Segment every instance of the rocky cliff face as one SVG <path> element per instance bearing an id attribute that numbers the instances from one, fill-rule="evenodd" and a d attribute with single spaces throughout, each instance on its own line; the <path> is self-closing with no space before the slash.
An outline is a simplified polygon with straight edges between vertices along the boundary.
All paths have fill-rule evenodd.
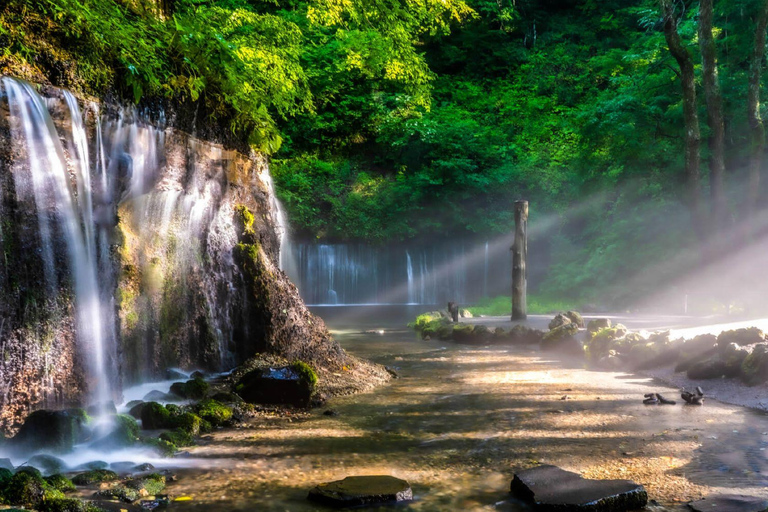
<path id="1" fill-rule="evenodd" d="M 121 385 L 159 377 L 167 367 L 229 369 L 259 352 L 308 361 L 323 375 L 348 371 L 352 388 L 365 387 L 388 378 L 381 369 L 347 356 L 331 338 L 321 320 L 311 315 L 278 264 L 280 244 L 267 161 L 261 155 L 239 151 L 200 139 L 175 127 L 175 119 L 158 110 L 152 112 L 80 100 L 63 90 L 38 87 L 5 78 L 0 95 L 0 428 L 12 431 L 18 418 L 31 408 L 119 398 Z"/>

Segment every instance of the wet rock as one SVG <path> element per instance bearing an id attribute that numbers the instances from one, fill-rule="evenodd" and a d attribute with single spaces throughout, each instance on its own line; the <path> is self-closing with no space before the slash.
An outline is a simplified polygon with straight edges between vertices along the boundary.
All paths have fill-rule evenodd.
<path id="1" fill-rule="evenodd" d="M 72 478 L 72 482 L 77 485 L 90 485 L 95 483 L 110 482 L 114 481 L 118 479 L 118 475 L 113 471 L 105 469 L 100 469 L 96 470 L 91 470 L 77 475 Z"/>
<path id="2" fill-rule="evenodd" d="M 563 313 L 559 313 L 549 322 L 548 327 L 551 331 L 552 330 L 562 326 L 572 323 L 571 319 L 564 314 Z M 575 326 L 578 328 L 578 325 Z"/>
<path id="3" fill-rule="evenodd" d="M 166 477 L 157 473 L 153 473 L 141 477 L 126 481 L 125 485 L 127 488 L 136 490 L 142 496 L 147 496 L 161 493 L 165 489 L 166 483 Z"/>
<path id="4" fill-rule="evenodd" d="M 319 485 L 309 492 L 308 499 L 321 503 L 339 508 L 408 501 L 413 499 L 412 489 L 407 481 L 390 476 L 352 476 L 341 480 Z"/>
<path id="5" fill-rule="evenodd" d="M 584 328 L 585 326 L 584 320 L 582 316 L 579 312 L 572 310 L 565 313 L 566 317 L 568 317 L 572 323 L 576 324 L 580 328 Z"/>
<path id="6" fill-rule="evenodd" d="M 205 374 L 201 371 L 200 370 L 196 370 L 190 374 L 189 378 L 193 380 L 198 379 L 203 379 L 205 378 Z"/>
<path id="7" fill-rule="evenodd" d="M 66 463 L 61 459 L 51 455 L 42 454 L 31 457 L 26 464 L 38 469 L 44 475 L 51 475 L 64 472 L 67 468 Z"/>
<path id="8" fill-rule="evenodd" d="M 612 323 L 609 318 L 599 318 L 591 320 L 587 324 L 587 331 L 591 334 L 598 332 L 602 329 L 611 327 Z"/>
<path id="9" fill-rule="evenodd" d="M 508 335 L 511 342 L 518 344 L 536 344 L 540 343 L 545 333 L 540 330 L 531 328 L 521 324 L 513 326 Z"/>
<path id="10" fill-rule="evenodd" d="M 244 375 L 236 385 L 234 391 L 248 403 L 265 404 L 287 404 L 302 407 L 307 407 L 314 391 L 315 382 L 310 378 L 302 375 L 292 367 L 279 367 L 275 368 L 263 368 L 254 370 Z"/>
<path id="11" fill-rule="evenodd" d="M 142 428 L 151 430 L 158 429 L 167 428 L 171 426 L 171 416 L 169 411 L 162 405 L 155 402 L 150 402 L 143 404 L 141 411 Z"/>
<path id="12" fill-rule="evenodd" d="M 715 495 L 699 500 L 691 502 L 688 505 L 693 511 L 698 512 L 763 512 L 768 511 L 768 501 L 762 498 L 740 495 L 724 495 Z"/>
<path id="13" fill-rule="evenodd" d="M 137 419 L 141 419 L 141 414 L 143 409 L 146 405 L 149 402 L 139 401 L 140 402 L 136 404 L 130 408 L 128 414 L 133 417 Z"/>
<path id="14" fill-rule="evenodd" d="M 752 386 L 758 385 L 768 381 L 768 345 L 764 344 L 760 344 L 755 346 L 751 353 L 745 357 L 740 368 L 740 378 L 746 384 Z"/>
<path id="15" fill-rule="evenodd" d="M 122 473 L 127 473 L 135 470 L 136 464 L 131 461 L 118 461 L 120 462 L 115 462 L 108 465 L 108 468 L 115 472 Z"/>
<path id="16" fill-rule="evenodd" d="M 743 328 L 734 330 L 724 331 L 717 336 L 717 345 L 723 348 L 732 343 L 734 343 L 738 346 L 743 346 L 766 342 L 765 335 L 761 330 L 756 327 L 752 327 L 748 328 Z"/>
<path id="17" fill-rule="evenodd" d="M 139 434 L 140 428 L 135 418 L 129 415 L 121 414 L 110 417 L 109 433 L 91 443 L 90 447 L 96 449 L 107 449 L 131 446 L 139 440 Z M 104 468 L 92 468 L 95 469 L 106 469 L 106 462 Z"/>
<path id="18" fill-rule="evenodd" d="M 576 350 L 581 351 L 581 343 L 573 337 L 578 333 L 578 327 L 574 324 L 570 322 L 555 328 L 544 334 L 541 343 L 542 350 L 554 350 L 572 352 Z M 576 346 L 578 343 L 578 350 Z"/>
<path id="19" fill-rule="evenodd" d="M 37 410 L 30 414 L 15 437 L 11 438 L 8 442 L 8 446 L 15 452 L 49 450 L 55 453 L 69 452 L 79 439 L 84 430 L 87 416 L 64 411 Z"/>
<path id="20" fill-rule="evenodd" d="M 155 469 L 155 468 L 152 464 L 148 463 L 142 463 L 144 464 L 140 464 L 133 467 L 133 471 L 140 472 L 151 471 Z"/>
<path id="21" fill-rule="evenodd" d="M 153 390 L 146 394 L 143 398 L 144 401 L 149 402 L 170 402 L 177 401 L 179 398 L 171 394 L 162 392 L 158 390 Z"/>
<path id="22" fill-rule="evenodd" d="M 186 389 L 186 382 L 174 382 L 170 387 L 169 393 L 177 396 L 181 398 L 187 398 Z"/>
<path id="23" fill-rule="evenodd" d="M 594 480 L 584 479 L 580 475 L 549 465 L 544 465 L 518 472 L 511 483 L 511 491 L 520 498 L 533 504 L 536 510 L 555 510 L 559 512 L 580 511 L 621 512 L 643 508 L 647 502 L 647 494 L 643 486 L 627 480 Z"/>
<path id="24" fill-rule="evenodd" d="M 145 402 L 142 400 L 132 400 L 125 405 L 126 409 L 130 411 L 132 409 L 138 405 L 139 405 Z"/>
<path id="25" fill-rule="evenodd" d="M 195 400 L 199 400 L 205 398 L 207 394 L 210 387 L 208 383 L 201 378 L 194 378 L 187 381 L 184 387 L 185 397 L 191 399 Z"/>

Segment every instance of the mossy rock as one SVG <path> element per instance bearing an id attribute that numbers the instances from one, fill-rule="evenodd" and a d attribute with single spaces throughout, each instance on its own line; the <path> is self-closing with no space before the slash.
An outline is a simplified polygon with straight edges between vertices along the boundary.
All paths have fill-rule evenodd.
<path id="1" fill-rule="evenodd" d="M 738 346 L 743 346 L 756 344 L 765 342 L 765 334 L 758 327 L 749 327 L 751 328 L 746 328 L 724 331 L 717 336 L 717 343 L 720 348 L 724 350 L 729 344 L 734 343 Z"/>
<path id="2" fill-rule="evenodd" d="M 173 423 L 175 427 L 182 430 L 192 436 L 198 436 L 201 432 L 202 421 L 200 417 L 195 414 L 187 412 L 173 418 Z"/>
<path id="3" fill-rule="evenodd" d="M 471 324 L 454 324 L 452 331 L 452 339 L 459 343 L 471 343 L 475 339 L 474 334 L 475 326 Z"/>
<path id="4" fill-rule="evenodd" d="M 95 460 L 96 461 L 91 461 L 78 465 L 75 469 L 75 471 L 84 471 L 100 469 L 110 469 L 110 464 L 105 461 Z"/>
<path id="5" fill-rule="evenodd" d="M 641 365 L 656 358 L 664 348 L 662 344 L 651 342 L 647 342 L 645 343 L 637 343 L 632 346 L 629 351 L 629 359 L 633 366 Z"/>
<path id="6" fill-rule="evenodd" d="M 309 407 L 314 388 L 310 386 L 310 382 L 289 366 L 284 367 L 257 368 L 243 375 L 235 385 L 233 390 L 248 403 L 259 404 L 293 405 L 299 407 Z"/>
<path id="7" fill-rule="evenodd" d="M 178 428 L 167 432 L 160 433 L 159 439 L 166 441 L 179 447 L 191 446 L 195 444 L 193 436 L 189 433 L 182 429 Z"/>
<path id="8" fill-rule="evenodd" d="M 60 474 L 55 474 L 45 478 L 45 480 L 50 487 L 65 493 L 66 492 L 70 492 L 76 490 L 74 483 L 66 477 Z"/>
<path id="9" fill-rule="evenodd" d="M 447 323 L 442 323 L 436 331 L 435 335 L 436 335 L 437 339 L 444 341 L 448 341 L 452 339 L 453 329 L 451 325 Z"/>
<path id="10" fill-rule="evenodd" d="M 131 489 L 134 489 L 140 492 L 145 491 L 149 495 L 154 495 L 162 493 L 165 489 L 166 485 L 166 479 L 164 476 L 157 473 L 153 473 L 141 477 L 126 481 L 125 486 Z"/>
<path id="11" fill-rule="evenodd" d="M 141 410 L 142 427 L 145 429 L 157 429 L 168 428 L 172 426 L 171 414 L 164 406 L 156 402 L 149 402 L 144 404 Z"/>
<path id="12" fill-rule="evenodd" d="M 302 361 L 296 361 L 290 366 L 299 376 L 300 381 L 311 389 L 314 390 L 318 382 L 318 376 L 314 369 L 308 364 Z M 215 424 L 211 419 L 202 415 L 200 416 L 214 424 Z"/>
<path id="13" fill-rule="evenodd" d="M 545 333 L 537 329 L 530 328 L 521 324 L 517 324 L 512 327 L 508 335 L 511 342 L 518 344 L 535 344 L 540 343 Z"/>
<path id="14" fill-rule="evenodd" d="M 186 382 L 174 382 L 171 386 L 169 392 L 181 398 L 187 398 L 187 393 Z"/>
<path id="15" fill-rule="evenodd" d="M 768 382 L 768 346 L 765 344 L 760 344 L 755 346 L 752 352 L 746 356 L 741 365 L 741 369 L 740 376 L 742 381 L 749 386 L 753 386 Z"/>
<path id="16" fill-rule="evenodd" d="M 585 326 L 584 320 L 581 314 L 575 310 L 571 310 L 567 312 L 566 311 L 565 316 L 569 318 L 571 322 L 575 324 L 580 328 L 584 328 Z"/>
<path id="17" fill-rule="evenodd" d="M 40 474 L 35 474 L 31 472 L 22 471 L 15 474 L 5 485 L 2 496 L 4 501 L 12 505 L 18 505 L 32 507 L 42 501 L 46 491 L 50 489 Z"/>
<path id="18" fill-rule="evenodd" d="M 219 402 L 226 403 L 232 403 L 234 404 L 243 402 L 242 398 L 237 395 L 237 394 L 229 392 L 218 392 L 210 397 L 210 398 Z"/>
<path id="19" fill-rule="evenodd" d="M 562 313 L 558 313 L 549 323 L 548 326 L 549 330 L 552 330 L 567 324 L 572 323 L 571 319 Z"/>
<path id="20" fill-rule="evenodd" d="M 133 417 L 137 419 L 141 419 L 141 415 L 144 408 L 150 402 L 138 401 L 134 406 L 130 408 L 128 414 Z"/>
<path id="21" fill-rule="evenodd" d="M 37 468 L 44 475 L 50 475 L 64 472 L 67 468 L 66 464 L 61 458 L 46 454 L 40 454 L 32 457 L 27 461 L 27 465 Z"/>
<path id="22" fill-rule="evenodd" d="M 105 469 L 99 469 L 97 470 L 91 470 L 77 475 L 72 478 L 72 482 L 77 485 L 83 486 L 84 485 L 90 485 L 95 483 L 110 482 L 118 480 L 119 476 L 113 471 Z"/>
<path id="23" fill-rule="evenodd" d="M 115 500 L 127 503 L 132 503 L 140 499 L 141 495 L 138 490 L 129 488 L 123 485 L 117 485 L 117 486 L 107 489 L 100 490 L 94 493 L 93 497 L 98 499 L 107 500 Z"/>
<path id="24" fill-rule="evenodd" d="M 476 325 L 473 331 L 473 337 L 475 342 L 487 342 L 491 338 L 493 334 L 487 326 L 480 324 Z"/>
<path id="25" fill-rule="evenodd" d="M 587 330 L 590 334 L 595 333 L 601 330 L 601 329 L 610 328 L 612 324 L 611 320 L 608 318 L 599 318 L 591 320 L 587 324 Z"/>
<path id="26" fill-rule="evenodd" d="M 211 399 L 207 399 L 198 403 L 195 407 L 196 412 L 200 418 L 207 421 L 214 426 L 219 426 L 225 423 L 231 419 L 233 414 L 231 408 L 221 403 Z"/>
<path id="27" fill-rule="evenodd" d="M 195 400 L 199 400 L 205 398 L 208 392 L 210 386 L 207 382 L 200 378 L 188 380 L 185 384 L 185 388 L 184 392 L 186 393 L 185 397 L 189 399 Z"/>
<path id="28" fill-rule="evenodd" d="M 125 404 L 126 409 L 130 411 L 131 409 L 140 404 L 145 402 L 142 400 L 132 400 Z"/>
<path id="29" fill-rule="evenodd" d="M 178 405 L 176 404 L 166 404 L 165 407 L 173 418 L 179 416 L 184 413 L 184 409 Z"/>
<path id="30" fill-rule="evenodd" d="M 62 411 L 40 410 L 32 412 L 26 419 L 16 436 L 9 440 L 9 447 L 14 451 L 48 450 L 55 453 L 62 453 L 71 451 L 73 446 L 78 442 L 89 419 L 88 415 L 80 409 L 69 411 Z"/>
<path id="31" fill-rule="evenodd" d="M 139 439 L 140 428 L 135 418 L 126 414 L 113 415 L 111 419 L 112 424 L 110 433 L 91 444 L 91 448 L 106 449 L 117 447 L 126 447 L 134 445 Z M 100 468 L 94 467 L 89 469 L 106 469 L 106 462 L 105 466 Z"/>
<path id="32" fill-rule="evenodd" d="M 178 449 L 174 444 L 166 440 L 161 439 L 157 438 L 142 438 L 142 443 L 152 448 L 159 455 L 163 457 L 171 457 L 177 453 Z"/>
<path id="33" fill-rule="evenodd" d="M 40 505 L 38 507 L 39 512 L 106 512 L 102 508 L 94 504 L 83 501 L 79 499 L 62 497 L 62 498 L 47 499 Z"/>
<path id="34" fill-rule="evenodd" d="M 717 379 L 723 377 L 727 371 L 727 367 L 724 361 L 723 361 L 718 358 L 713 358 L 707 360 L 698 362 L 692 365 L 687 371 L 688 378 L 695 380 Z"/>
<path id="35" fill-rule="evenodd" d="M 544 350 L 554 350 L 565 344 L 573 344 L 572 341 L 576 339 L 574 337 L 578 332 L 578 327 L 571 322 L 568 323 L 555 328 L 544 334 L 544 335 L 541 341 L 541 348 Z"/>

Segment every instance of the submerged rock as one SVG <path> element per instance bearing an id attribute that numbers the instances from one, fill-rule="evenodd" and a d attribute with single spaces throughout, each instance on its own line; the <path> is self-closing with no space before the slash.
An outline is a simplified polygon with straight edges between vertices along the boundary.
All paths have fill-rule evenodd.
<path id="1" fill-rule="evenodd" d="M 699 500 L 691 502 L 687 505 L 695 512 L 763 512 L 768 511 L 768 501 L 762 498 L 740 495 L 715 495 Z"/>
<path id="2" fill-rule="evenodd" d="M 357 476 L 347 477 L 342 480 L 321 484 L 316 487 L 309 492 L 308 499 L 339 508 L 344 507 L 353 507 L 386 503 L 408 501 L 413 499 L 412 489 L 407 481 L 386 475 L 381 476 Z"/>
<path id="3" fill-rule="evenodd" d="M 533 504 L 536 510 L 555 510 L 559 512 L 580 511 L 621 512 L 643 508 L 647 502 L 647 494 L 643 486 L 627 480 L 596 480 L 584 479 L 579 475 L 551 465 L 543 465 L 516 473 L 511 484 L 511 492 L 520 498 Z"/>

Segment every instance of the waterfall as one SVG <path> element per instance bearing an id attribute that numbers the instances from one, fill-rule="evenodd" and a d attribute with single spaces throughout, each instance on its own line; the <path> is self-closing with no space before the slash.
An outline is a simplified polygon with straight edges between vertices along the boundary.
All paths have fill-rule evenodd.
<path id="1" fill-rule="evenodd" d="M 82 115 L 73 96 L 65 95 L 71 118 L 72 147 L 70 151 L 77 163 L 76 176 L 76 190 L 72 190 L 63 147 L 45 102 L 30 84 L 6 77 L 2 82 L 7 95 L 10 112 L 20 125 L 11 128 L 20 132 L 15 135 L 26 143 L 28 172 L 14 172 L 17 193 L 22 197 L 31 192 L 37 212 L 45 279 L 51 296 L 55 298 L 59 284 L 54 255 L 54 234 L 61 233 L 65 242 L 69 270 L 74 282 L 78 343 L 86 349 L 92 377 L 95 381 L 91 383 L 92 399 L 102 403 L 111 398 L 111 387 L 107 365 L 110 355 L 105 353 L 104 329 L 96 258 L 88 150 Z"/>
<path id="2" fill-rule="evenodd" d="M 407 277 L 408 303 L 413 304 L 417 303 L 416 292 L 414 285 L 413 278 L 413 269 L 411 257 L 409 251 L 406 250 L 407 266 Z"/>

